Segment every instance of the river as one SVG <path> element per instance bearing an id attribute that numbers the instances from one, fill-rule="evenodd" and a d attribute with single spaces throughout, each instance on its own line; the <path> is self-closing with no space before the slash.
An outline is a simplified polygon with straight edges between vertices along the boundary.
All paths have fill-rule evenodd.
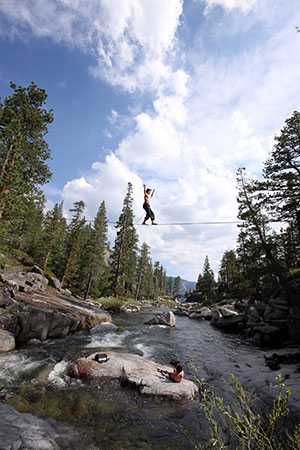
<path id="1" fill-rule="evenodd" d="M 277 372 L 273 372 L 265 365 L 264 356 L 271 353 L 246 344 L 239 336 L 226 334 L 213 328 L 208 322 L 192 320 L 185 317 L 176 317 L 176 328 L 172 329 L 164 327 L 142 325 L 153 313 L 117 314 L 113 321 L 120 326 L 121 331 L 98 335 L 80 334 L 39 344 L 33 344 L 17 351 L 0 356 L 0 382 L 4 391 L 8 393 L 5 399 L 22 412 L 30 412 L 41 417 L 52 418 L 81 430 L 83 434 L 89 435 L 99 449 L 155 449 L 159 450 L 194 449 L 208 438 L 207 424 L 199 401 L 188 401 L 176 402 L 147 398 L 130 389 L 120 388 L 117 381 L 105 381 L 99 386 L 69 379 L 65 373 L 67 363 L 80 355 L 97 350 L 111 350 L 131 352 L 150 358 L 160 363 L 168 363 L 172 359 L 178 359 L 183 363 L 187 377 L 203 378 L 227 400 L 232 401 L 232 394 L 228 380 L 230 373 L 234 373 L 249 390 L 254 390 L 262 407 L 270 405 L 274 394 L 274 383 Z M 295 365 L 284 366 L 280 371 L 293 391 L 291 403 L 295 411 L 300 411 L 300 401 L 299 397 L 300 375 Z"/>

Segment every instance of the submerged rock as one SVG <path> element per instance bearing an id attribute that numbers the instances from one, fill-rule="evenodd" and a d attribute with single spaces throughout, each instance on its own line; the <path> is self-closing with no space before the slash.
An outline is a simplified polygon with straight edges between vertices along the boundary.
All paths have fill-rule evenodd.
<path id="1" fill-rule="evenodd" d="M 0 404 L 0 446 L 1 450 L 61 450 L 71 448 L 78 450 L 86 450 L 90 449 L 97 450 L 96 446 L 91 446 L 91 442 L 75 430 L 70 427 L 65 426 L 54 421 L 47 421 L 27 413 L 20 413 L 11 406 Z"/>
<path id="2" fill-rule="evenodd" d="M 144 323 L 147 325 L 164 325 L 172 327 L 175 327 L 176 325 L 176 319 L 174 313 L 171 311 L 168 312 L 158 313 L 156 316 L 149 320 Z"/>
<path id="3" fill-rule="evenodd" d="M 9 332 L 5 330 L 0 330 L 0 352 L 7 352 L 11 351 L 15 349 L 15 339 L 13 335 Z"/>
<path id="4" fill-rule="evenodd" d="M 135 388 L 142 394 L 163 397 L 176 400 L 181 399 L 194 399 L 198 393 L 198 388 L 194 382 L 184 379 L 179 383 L 175 383 L 171 381 L 165 376 L 158 372 L 158 367 L 173 373 L 173 368 L 159 365 L 152 361 L 137 355 L 125 353 L 110 352 L 106 352 L 109 359 L 104 363 L 99 363 L 94 360 L 95 353 L 86 358 L 82 358 L 70 364 L 68 369 L 68 373 L 71 377 L 94 380 L 100 380 L 105 377 L 110 378 L 118 378 L 122 385 L 129 385 Z"/>

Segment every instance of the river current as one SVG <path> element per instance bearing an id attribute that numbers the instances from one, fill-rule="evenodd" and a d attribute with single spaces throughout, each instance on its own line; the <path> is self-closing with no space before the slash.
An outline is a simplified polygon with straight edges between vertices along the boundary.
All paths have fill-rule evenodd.
<path id="1" fill-rule="evenodd" d="M 104 449 L 160 449 L 196 449 L 208 439 L 207 423 L 201 407 L 201 401 L 190 401 L 174 402 L 143 397 L 133 390 L 119 387 L 118 381 L 105 381 L 99 386 L 69 379 L 65 372 L 68 362 L 82 355 L 97 351 L 111 350 L 136 353 L 159 362 L 168 364 L 172 359 L 180 360 L 184 367 L 187 378 L 197 377 L 203 379 L 228 401 L 232 401 L 232 392 L 229 382 L 229 373 L 234 373 L 248 390 L 255 391 L 260 407 L 267 407 L 271 405 L 275 390 L 275 377 L 280 372 L 286 379 L 286 383 L 293 389 L 291 404 L 295 411 L 300 411 L 300 375 L 295 365 L 285 366 L 278 372 L 273 372 L 265 365 L 264 356 L 272 353 L 246 344 L 241 337 L 224 333 L 213 328 L 208 322 L 192 320 L 185 317 L 176 317 L 176 328 L 172 329 L 165 327 L 144 325 L 144 321 L 153 316 L 153 313 L 138 313 L 134 314 L 120 314 L 114 317 L 114 322 L 120 326 L 120 331 L 97 335 L 81 334 L 31 345 L 17 351 L 0 356 L 0 383 L 6 394 L 6 400 L 22 412 L 29 412 L 47 419 L 54 419 L 75 427 L 91 437 L 97 448 Z"/>

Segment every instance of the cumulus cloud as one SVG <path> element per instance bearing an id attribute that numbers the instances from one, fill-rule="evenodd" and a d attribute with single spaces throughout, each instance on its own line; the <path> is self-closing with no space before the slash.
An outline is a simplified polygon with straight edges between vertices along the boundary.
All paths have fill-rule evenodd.
<path id="1" fill-rule="evenodd" d="M 281 123 L 296 106 L 300 93 L 296 79 L 300 77 L 298 43 L 291 35 L 290 21 L 283 24 L 276 34 L 262 42 L 259 48 L 255 47 L 239 54 L 234 58 L 197 55 L 193 51 L 189 75 L 183 70 L 172 70 L 170 76 L 174 81 L 169 87 L 163 84 L 152 100 L 152 109 L 135 114 L 133 128 L 104 162 L 96 163 L 87 180 L 90 185 L 96 189 L 98 199 L 105 198 L 108 204 L 110 217 L 117 217 L 126 188 L 127 180 L 134 183 L 136 219 L 142 215 L 142 185 L 144 181 L 158 190 L 152 202 L 160 223 L 201 222 L 235 219 L 237 213 L 235 171 L 240 166 L 247 166 L 252 174 L 258 172 L 272 146 L 274 131 L 280 128 Z M 159 259 L 175 272 L 194 279 L 201 268 L 205 254 L 209 255 L 215 269 L 217 269 L 222 252 L 234 246 L 238 230 L 235 225 L 201 226 L 139 227 L 140 242 L 144 240 L 150 244 L 155 258 Z M 90 213 L 93 214 L 96 206 L 95 195 L 90 196 L 88 187 L 85 191 Z M 64 188 L 64 198 L 70 202 L 69 185 Z M 107 192 L 106 186 L 111 186 Z"/>
<path id="2" fill-rule="evenodd" d="M 170 0 L 163 2 L 159 0 L 88 0 L 21 0 L 1 0 L 0 5 L 0 11 L 3 17 L 0 23 L 2 31 L 14 36 L 31 31 L 36 37 L 49 37 L 55 41 L 78 47 L 94 55 L 97 61 L 89 71 L 96 77 L 104 79 L 112 85 L 120 86 L 130 91 L 138 89 L 157 89 L 161 83 L 167 80 L 172 74 L 169 63 L 182 10 L 182 0 Z"/>
<path id="3" fill-rule="evenodd" d="M 249 12 L 254 6 L 256 4 L 257 0 L 205 0 L 208 9 L 214 6 L 221 6 L 226 9 L 229 10 L 238 9 L 245 13 Z"/>
<path id="4" fill-rule="evenodd" d="M 106 199 L 109 219 L 114 220 L 118 217 L 128 181 L 133 183 L 135 198 L 134 208 L 137 220 L 142 216 L 143 182 L 156 188 L 153 206 L 161 223 L 200 222 L 234 219 L 237 213 L 235 181 L 235 171 L 240 165 L 247 166 L 253 174 L 258 171 L 272 145 L 272 138 L 290 112 L 298 107 L 300 70 L 299 45 L 294 32 L 292 12 L 297 10 L 297 1 L 292 0 L 291 12 L 287 15 L 285 3 L 281 1 L 273 23 L 268 22 L 268 34 L 259 40 L 259 44 L 245 45 L 245 49 L 232 54 L 227 47 L 225 54 L 205 53 L 201 44 L 201 28 L 186 57 L 188 70 L 174 64 L 173 57 L 176 52 L 176 35 L 182 11 L 182 0 L 121 0 L 58 0 L 52 1 L 24 0 L 21 5 L 17 0 L 5 0 L 0 3 L 0 9 L 16 33 L 30 29 L 37 36 L 48 36 L 60 42 L 76 45 L 95 56 L 95 65 L 90 71 L 96 76 L 129 90 L 152 90 L 151 106 L 132 114 L 130 131 L 106 157 L 94 163 L 86 176 L 71 180 L 64 186 L 62 194 L 67 210 L 74 202 L 82 198 L 86 202 L 89 216 L 93 217 L 101 201 Z M 154 257 L 160 260 L 174 272 L 195 280 L 207 253 L 216 270 L 222 253 L 235 245 L 237 229 L 234 225 L 202 226 L 177 226 L 139 227 L 140 242 L 145 241 L 151 245 Z M 250 0 L 205 0 L 207 7 L 217 5 L 247 13 L 252 8 L 251 24 L 271 19 L 268 9 L 274 1 L 266 0 L 262 8 L 261 3 Z M 124 118 L 113 110 L 107 121 L 115 128 Z M 240 14 L 239 30 L 246 24 L 251 14 Z M 211 42 L 217 49 L 220 42 L 216 40 Z M 217 33 L 215 39 L 221 40 L 222 36 Z M 213 20 L 209 14 L 204 20 Z"/>

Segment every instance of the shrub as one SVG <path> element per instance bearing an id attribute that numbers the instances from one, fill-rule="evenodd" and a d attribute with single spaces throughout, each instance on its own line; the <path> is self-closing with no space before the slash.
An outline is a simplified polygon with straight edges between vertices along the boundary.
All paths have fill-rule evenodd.
<path id="1" fill-rule="evenodd" d="M 288 405 L 291 393 L 290 389 L 286 387 L 282 376 L 276 377 L 276 384 L 277 394 L 274 400 L 271 410 L 263 413 L 258 412 L 256 405 L 256 399 L 254 395 L 247 392 L 238 379 L 233 375 L 231 375 L 231 384 L 233 389 L 234 401 L 232 404 L 226 404 L 225 401 L 202 382 L 198 380 L 202 394 L 201 400 L 204 412 L 207 419 L 210 431 L 210 441 L 206 447 L 195 447 L 199 449 L 212 449 L 225 450 L 232 448 L 243 450 L 248 449 L 271 450 L 285 450 L 289 449 L 300 450 L 300 425 L 297 425 L 290 434 L 283 425 L 284 418 L 288 416 L 289 412 Z"/>

